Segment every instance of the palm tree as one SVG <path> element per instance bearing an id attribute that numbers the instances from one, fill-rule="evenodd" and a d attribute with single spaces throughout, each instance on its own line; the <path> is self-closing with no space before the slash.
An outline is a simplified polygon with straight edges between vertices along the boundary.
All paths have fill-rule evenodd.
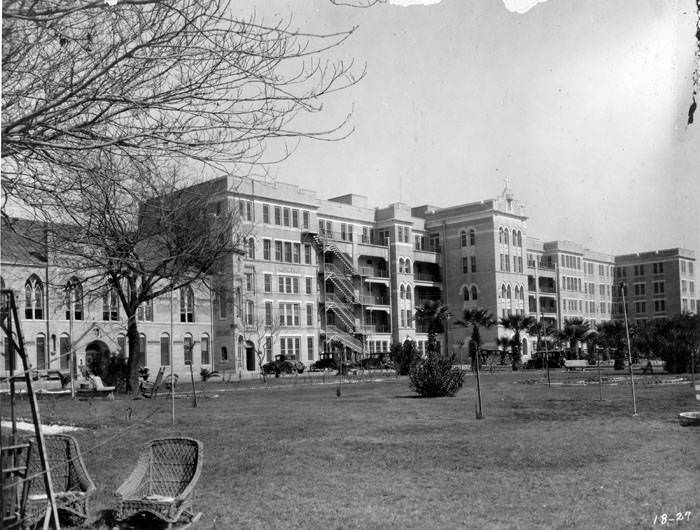
<path id="1" fill-rule="evenodd" d="M 582 318 L 576 317 L 565 320 L 563 329 L 560 333 L 560 337 L 568 344 L 570 357 L 578 359 L 579 357 L 577 348 L 577 344 L 585 342 L 586 333 L 590 330 L 590 323 Z"/>
<path id="2" fill-rule="evenodd" d="M 437 340 L 437 335 L 444 332 L 447 319 L 451 316 L 447 306 L 442 304 L 442 302 L 437 300 L 428 300 L 422 305 L 417 307 L 415 316 L 418 321 L 423 324 L 427 323 L 428 327 L 428 339 L 427 348 L 428 352 L 439 353 L 439 344 Z"/>
<path id="3" fill-rule="evenodd" d="M 474 345 L 472 361 L 472 368 L 476 376 L 477 396 L 477 400 L 476 419 L 483 419 L 482 403 L 480 389 L 479 367 L 480 361 L 480 348 L 481 344 L 480 327 L 489 328 L 495 325 L 496 321 L 493 315 L 483 308 L 478 308 L 474 309 L 468 309 L 464 311 L 462 320 L 455 323 L 456 325 L 472 327 L 472 331 L 470 344 Z M 470 347 L 470 355 L 472 351 Z"/>
<path id="4" fill-rule="evenodd" d="M 509 315 L 500 319 L 500 325 L 506 329 L 510 329 L 514 332 L 511 345 L 512 357 L 512 366 L 513 370 L 517 370 L 521 356 L 520 351 L 521 347 L 520 336 L 520 331 L 525 331 L 531 328 L 535 321 L 534 317 L 515 314 L 509 314 Z"/>

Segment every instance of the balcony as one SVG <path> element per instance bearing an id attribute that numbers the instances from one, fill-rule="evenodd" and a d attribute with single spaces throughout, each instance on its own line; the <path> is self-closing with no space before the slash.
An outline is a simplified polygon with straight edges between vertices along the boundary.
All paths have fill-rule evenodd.
<path id="1" fill-rule="evenodd" d="M 366 324 L 363 326 L 358 327 L 358 332 L 366 335 L 370 334 L 387 333 L 391 332 L 390 326 L 387 324 Z"/>
<path id="2" fill-rule="evenodd" d="M 383 306 L 389 306 L 390 304 L 389 299 L 383 296 L 375 295 L 360 295 L 360 302 L 362 305 Z"/>
<path id="3" fill-rule="evenodd" d="M 418 282 L 433 283 L 440 283 L 441 279 L 439 274 L 428 272 L 415 272 L 414 275 L 414 281 Z"/>
<path id="4" fill-rule="evenodd" d="M 440 254 L 437 252 L 426 250 L 422 250 L 414 249 L 414 261 L 418 261 L 422 262 L 435 264 L 439 263 Z"/>
<path id="5" fill-rule="evenodd" d="M 377 269 L 370 267 L 365 266 L 363 267 L 359 267 L 360 275 L 365 277 L 382 278 L 389 278 L 389 274 L 387 270 L 383 269 Z"/>
<path id="6" fill-rule="evenodd" d="M 528 269 L 533 269 L 548 271 L 552 271 L 556 270 L 556 265 L 552 263 L 552 264 L 542 261 L 528 260 L 527 265 Z"/>

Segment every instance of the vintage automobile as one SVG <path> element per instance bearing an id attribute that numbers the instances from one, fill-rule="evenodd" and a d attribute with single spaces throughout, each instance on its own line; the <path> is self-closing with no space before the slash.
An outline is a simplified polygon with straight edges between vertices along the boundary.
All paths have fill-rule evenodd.
<path id="1" fill-rule="evenodd" d="M 267 363 L 262 366 L 262 369 L 265 374 L 273 374 L 277 377 L 281 374 L 289 374 L 296 372 L 300 374 L 304 372 L 305 368 L 304 364 L 293 357 L 288 357 L 284 355 L 277 355 L 274 361 Z"/>

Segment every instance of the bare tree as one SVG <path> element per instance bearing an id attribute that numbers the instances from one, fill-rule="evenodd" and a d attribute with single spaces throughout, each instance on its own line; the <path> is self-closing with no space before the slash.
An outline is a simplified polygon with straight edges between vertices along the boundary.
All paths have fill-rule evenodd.
<path id="1" fill-rule="evenodd" d="M 269 313 L 255 306 L 255 300 L 246 300 L 243 302 L 252 302 L 252 311 L 248 308 L 244 307 L 240 308 L 239 313 L 242 317 L 240 329 L 245 341 L 249 341 L 255 345 L 255 352 L 258 366 L 264 382 L 266 382 L 266 375 L 263 370 L 263 364 L 268 346 L 271 350 L 278 338 L 278 334 L 281 327 L 280 323 L 279 314 L 271 304 Z"/>
<path id="2" fill-rule="evenodd" d="M 10 0 L 3 2 L 2 71 L 2 181 L 7 196 L 32 203 L 36 190 L 58 192 L 71 187 L 69 177 L 75 170 L 93 170 L 85 162 L 87 153 L 96 151 L 162 167 L 176 167 L 189 163 L 219 170 L 237 169 L 260 162 L 268 139 L 307 137 L 338 140 L 352 131 L 346 120 L 314 130 L 294 119 L 300 114 L 322 111 L 322 97 L 357 83 L 365 71 L 354 72 L 353 62 L 328 61 L 325 53 L 342 44 L 356 29 L 330 34 L 312 34 L 294 28 L 286 20 L 267 24 L 253 16 L 239 17 L 228 0 L 184 0 L 172 3 L 159 0 L 75 0 Z"/>
<path id="3" fill-rule="evenodd" d="M 78 277 L 81 282 L 80 290 L 85 299 L 96 298 L 104 300 L 108 319 L 115 319 L 120 305 L 127 320 L 129 386 L 133 389 L 138 377 L 137 354 L 139 350 L 139 319 L 147 320 L 154 300 L 182 289 L 186 295 L 193 285 L 208 289 L 207 278 L 220 262 L 243 248 L 246 235 L 250 229 L 228 203 L 217 198 L 227 191 L 227 179 L 217 179 L 199 185 L 182 188 L 178 174 L 163 176 L 156 169 L 130 163 L 128 159 L 93 153 L 90 172 L 72 172 L 72 191 L 44 196 L 41 211 L 46 243 L 65 277 Z"/>

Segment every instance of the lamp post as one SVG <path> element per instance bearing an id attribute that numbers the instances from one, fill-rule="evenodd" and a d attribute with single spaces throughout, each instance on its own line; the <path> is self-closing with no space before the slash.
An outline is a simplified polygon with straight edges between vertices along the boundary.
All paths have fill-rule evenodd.
<path id="1" fill-rule="evenodd" d="M 625 283 L 621 282 L 619 286 L 622 294 L 622 300 L 626 334 L 628 351 L 628 359 L 631 382 L 632 395 L 633 399 L 633 416 L 637 416 L 636 402 L 636 398 L 633 374 L 632 364 L 631 347 L 629 331 L 627 310 L 626 306 L 625 291 Z"/>

